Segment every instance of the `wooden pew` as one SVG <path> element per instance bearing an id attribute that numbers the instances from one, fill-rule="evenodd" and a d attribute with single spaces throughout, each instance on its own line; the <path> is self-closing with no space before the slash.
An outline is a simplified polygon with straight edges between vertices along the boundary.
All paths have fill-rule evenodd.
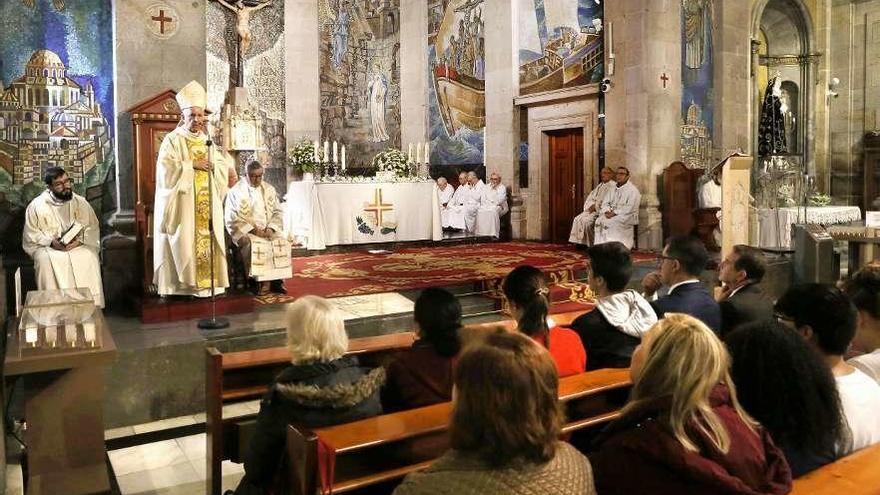
<path id="1" fill-rule="evenodd" d="M 880 495 L 880 444 L 861 450 L 822 467 L 795 480 L 792 495 Z"/>
<path id="2" fill-rule="evenodd" d="M 210 346 L 206 351 L 206 371 L 207 491 L 208 495 L 219 493 L 221 480 L 220 467 L 223 460 L 243 461 L 243 453 L 249 444 L 249 440 L 255 420 L 253 415 L 223 420 L 222 408 L 225 403 L 257 399 L 262 396 L 273 379 L 290 363 L 288 347 L 277 347 L 228 353 L 222 353 Z M 416 337 L 412 331 L 364 338 L 350 339 L 348 354 L 358 356 L 364 366 L 372 367 L 384 365 L 393 353 L 411 346 Z M 462 338 L 467 340 L 483 332 L 501 328 L 511 331 L 515 330 L 516 324 L 512 319 L 464 327 Z M 557 325 L 567 325 L 584 312 L 580 311 L 550 315 Z"/>
<path id="3" fill-rule="evenodd" d="M 330 447 L 336 454 L 332 489 L 334 493 L 346 493 L 382 483 L 398 480 L 408 474 L 425 468 L 448 448 L 447 430 L 452 409 L 452 403 L 442 403 L 426 407 L 383 415 L 351 423 L 308 431 L 289 427 L 287 441 L 289 456 L 287 473 L 290 493 L 313 495 L 320 485 L 320 477 L 317 473 L 319 462 L 317 444 L 319 440 Z M 567 434 L 602 425 L 616 418 L 623 403 L 620 399 L 615 400 L 613 392 L 626 391 L 631 385 L 628 369 L 603 369 L 560 379 L 559 398 L 565 405 L 567 419 L 562 432 Z"/>

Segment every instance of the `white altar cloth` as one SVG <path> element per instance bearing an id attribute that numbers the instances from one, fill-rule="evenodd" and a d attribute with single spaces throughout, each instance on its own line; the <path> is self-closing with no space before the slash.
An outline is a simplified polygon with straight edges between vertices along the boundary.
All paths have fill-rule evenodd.
<path id="1" fill-rule="evenodd" d="M 373 182 L 355 183 L 299 181 L 289 183 L 286 199 L 284 226 L 291 239 L 300 241 L 310 250 L 320 250 L 332 245 L 340 245 L 421 240 L 442 240 L 439 199 L 433 182 Z"/>
<path id="2" fill-rule="evenodd" d="M 783 207 L 778 209 L 762 208 L 758 209 L 759 235 L 758 245 L 762 247 L 791 247 L 791 225 L 804 220 L 804 208 L 788 207 Z M 856 206 L 826 206 L 822 207 L 806 207 L 806 223 L 811 224 L 828 225 L 846 223 L 860 220 L 862 216 L 860 208 Z M 777 239 L 777 218 L 780 231 L 779 239 Z"/>

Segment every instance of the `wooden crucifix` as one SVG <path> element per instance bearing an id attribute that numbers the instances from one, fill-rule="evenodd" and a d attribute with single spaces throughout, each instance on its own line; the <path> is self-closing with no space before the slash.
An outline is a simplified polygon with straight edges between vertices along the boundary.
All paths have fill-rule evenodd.
<path id="1" fill-rule="evenodd" d="M 249 6 L 244 0 L 238 0 L 231 4 L 225 0 L 215 0 L 219 3 L 231 11 L 236 15 L 236 29 L 239 39 L 236 57 L 236 62 L 238 70 L 238 79 L 237 84 L 240 88 L 244 86 L 243 63 L 244 57 L 250 45 L 251 37 L 249 24 L 250 18 L 253 13 L 271 5 L 273 0 L 266 0 Z"/>

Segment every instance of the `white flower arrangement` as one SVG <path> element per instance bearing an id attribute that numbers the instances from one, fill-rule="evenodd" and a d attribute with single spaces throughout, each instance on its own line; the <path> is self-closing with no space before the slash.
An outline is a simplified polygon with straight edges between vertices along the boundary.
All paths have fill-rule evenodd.
<path id="1" fill-rule="evenodd" d="M 317 171 L 318 167 L 318 163 L 315 159 L 315 148 L 314 143 L 303 138 L 289 150 L 287 158 L 287 165 L 292 168 L 299 170 L 305 173 L 313 173 Z M 317 147 L 318 161 L 323 160 L 323 148 L 319 146 Z"/>
<path id="2" fill-rule="evenodd" d="M 404 177 L 410 175 L 410 163 L 408 157 L 403 151 L 393 148 L 389 148 L 379 153 L 373 158 L 372 165 L 378 172 L 391 172 L 398 177 Z"/>

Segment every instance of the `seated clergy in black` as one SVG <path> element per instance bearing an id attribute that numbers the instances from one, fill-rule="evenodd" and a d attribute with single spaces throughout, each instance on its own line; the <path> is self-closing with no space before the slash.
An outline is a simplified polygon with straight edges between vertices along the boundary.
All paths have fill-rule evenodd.
<path id="1" fill-rule="evenodd" d="M 597 295 L 596 308 L 592 311 L 578 317 L 571 326 L 579 335 L 588 354 L 587 370 L 606 368 L 629 368 L 632 354 L 641 341 L 641 336 L 657 322 L 657 318 L 650 304 L 637 291 L 625 289 L 632 275 L 632 261 L 629 249 L 619 242 L 614 241 L 591 246 L 588 250 L 590 261 L 588 267 L 590 288 Z"/>
<path id="2" fill-rule="evenodd" d="M 723 284 L 722 289 L 717 298 L 721 312 L 721 333 L 725 335 L 740 325 L 755 322 L 768 321 L 773 319 L 773 307 L 771 299 L 765 295 L 760 285 L 766 270 L 766 263 L 763 255 L 758 249 L 744 245 L 736 245 L 731 252 L 724 258 L 719 267 L 719 279 Z"/>
<path id="3" fill-rule="evenodd" d="M 673 236 L 668 241 L 660 257 L 659 272 L 654 272 L 646 276 L 643 282 L 646 297 L 652 297 L 661 284 L 669 287 L 668 294 L 651 303 L 659 319 L 667 313 L 682 313 L 691 315 L 700 320 L 717 333 L 721 330 L 720 308 L 706 287 L 700 282 L 699 277 L 708 260 L 708 253 L 701 240 L 692 236 Z"/>

